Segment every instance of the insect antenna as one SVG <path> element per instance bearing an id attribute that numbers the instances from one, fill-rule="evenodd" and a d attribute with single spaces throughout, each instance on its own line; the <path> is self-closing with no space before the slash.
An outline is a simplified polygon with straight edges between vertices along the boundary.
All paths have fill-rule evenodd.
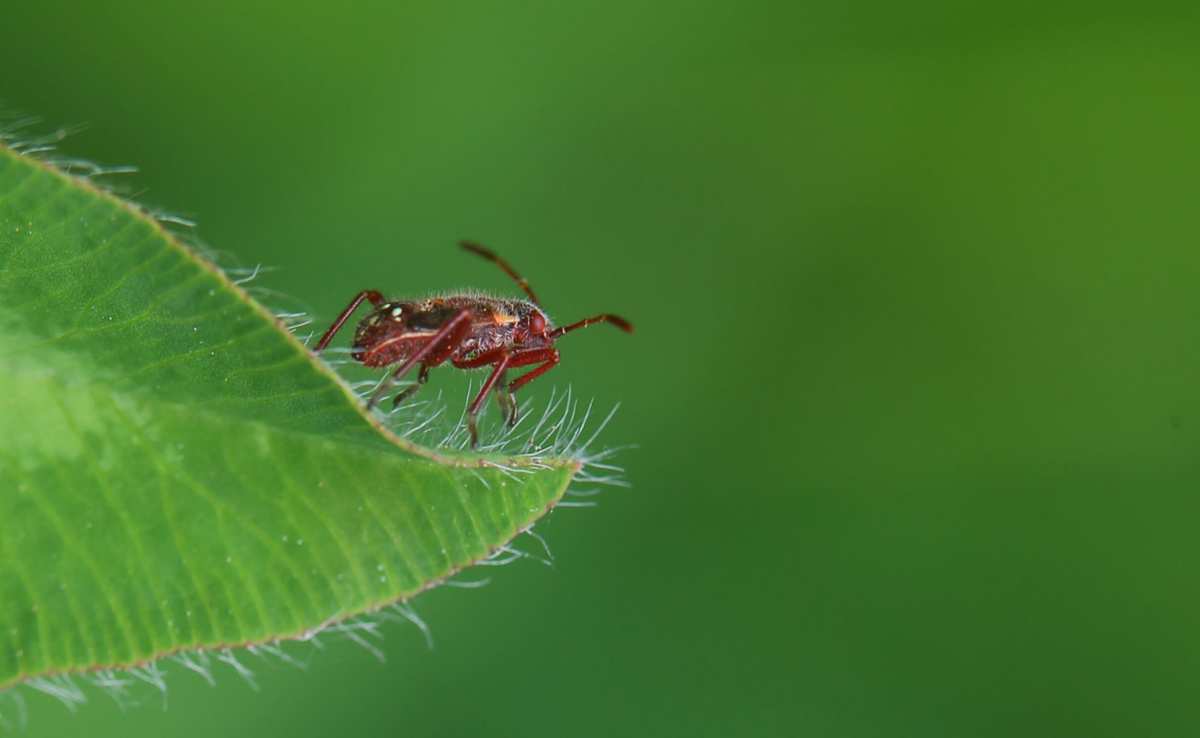
<path id="1" fill-rule="evenodd" d="M 595 316 L 589 317 L 569 325 L 557 328 L 549 332 L 548 337 L 555 339 L 569 332 L 601 322 L 608 322 L 628 333 L 633 333 L 634 329 L 631 323 L 624 319 L 618 316 L 610 314 L 601 314 Z"/>
<path id="2" fill-rule="evenodd" d="M 460 246 L 494 263 L 513 279 L 517 282 L 518 286 L 525 292 L 533 303 L 540 306 L 540 302 L 526 279 L 522 276 L 507 262 L 489 249 L 479 244 L 468 241 L 461 241 Z"/>

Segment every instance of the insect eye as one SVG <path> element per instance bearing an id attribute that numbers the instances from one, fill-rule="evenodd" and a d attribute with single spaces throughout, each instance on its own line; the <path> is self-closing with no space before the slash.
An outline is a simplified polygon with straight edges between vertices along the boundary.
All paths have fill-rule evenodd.
<path id="1" fill-rule="evenodd" d="M 530 331 L 535 335 L 540 335 L 544 333 L 545 327 L 545 321 L 541 314 L 534 312 L 530 318 Z"/>

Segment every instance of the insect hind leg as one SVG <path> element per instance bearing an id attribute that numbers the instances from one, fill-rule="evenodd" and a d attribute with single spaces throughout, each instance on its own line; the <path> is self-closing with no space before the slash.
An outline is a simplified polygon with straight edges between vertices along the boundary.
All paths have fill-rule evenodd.
<path id="1" fill-rule="evenodd" d="M 519 407 L 514 393 L 508 385 L 506 379 L 507 371 L 500 375 L 497 382 L 496 396 L 498 405 L 499 405 L 509 427 L 513 427 L 517 424 L 519 417 Z"/>
<path id="2" fill-rule="evenodd" d="M 393 408 L 398 406 L 413 395 L 427 382 L 429 373 L 429 364 L 422 364 L 416 383 L 405 389 L 396 395 L 393 399 L 392 404 Z"/>
<path id="3" fill-rule="evenodd" d="M 384 298 L 380 292 L 373 290 L 364 290 L 357 294 L 338 316 L 333 323 L 322 336 L 314 349 L 314 353 L 319 353 L 326 348 L 334 336 L 343 326 L 350 316 L 361 304 L 365 300 L 369 301 L 376 307 L 383 303 Z"/>

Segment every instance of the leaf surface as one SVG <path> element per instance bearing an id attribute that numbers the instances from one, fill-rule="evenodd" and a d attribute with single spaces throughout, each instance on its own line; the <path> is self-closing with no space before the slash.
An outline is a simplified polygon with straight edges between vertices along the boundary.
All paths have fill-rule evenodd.
<path id="1" fill-rule="evenodd" d="M 142 663 L 176 651 L 259 643 L 302 635 L 322 626 L 414 595 L 494 551 L 530 525 L 558 501 L 578 465 L 553 459 L 512 475 L 480 456 L 444 454 L 405 443 L 367 416 L 346 386 L 244 292 L 137 208 L 49 166 L 0 146 L 0 579 L 0 688 L 39 675 Z"/>

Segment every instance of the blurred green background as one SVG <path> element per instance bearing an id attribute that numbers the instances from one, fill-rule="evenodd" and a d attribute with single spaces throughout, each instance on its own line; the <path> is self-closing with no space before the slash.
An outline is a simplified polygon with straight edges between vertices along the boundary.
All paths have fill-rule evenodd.
<path id="1" fill-rule="evenodd" d="M 261 281 L 329 320 L 355 291 L 370 286 L 398 295 L 469 285 L 511 291 L 502 275 L 452 248 L 464 236 L 492 245 L 525 272 L 557 319 L 615 310 L 638 323 L 632 338 L 601 326 L 563 340 L 563 365 L 529 392 L 544 401 L 552 384 L 621 408 L 602 440 L 639 447 L 619 455 L 634 488 L 605 492 L 597 509 L 556 511 L 541 529 L 558 558 L 553 570 L 529 562 L 495 570 L 485 590 L 436 589 L 415 601 L 437 640 L 430 652 L 415 627 L 387 626 L 384 664 L 347 641 L 310 654 L 308 671 L 252 659 L 261 692 L 223 668 L 215 688 L 172 666 L 167 711 L 148 686 L 140 707 L 122 712 L 99 691 L 77 714 L 28 689 L 28 735 L 839 736 L 1183 735 L 1200 729 L 1200 606 L 1195 575 L 1200 504 L 1200 211 L 1195 204 L 1200 163 L 1200 27 L 1191 6 L 1006 3 L 993 8 L 946 3 L 817 2 L 800 4 L 671 2 L 354 4 L 217 2 L 197 4 L 4 2 L 0 97 L 54 125 L 88 123 L 62 146 L 68 154 L 142 168 L 129 185 L 142 201 L 197 217 L 200 237 L 243 263 L 278 266 Z"/>

